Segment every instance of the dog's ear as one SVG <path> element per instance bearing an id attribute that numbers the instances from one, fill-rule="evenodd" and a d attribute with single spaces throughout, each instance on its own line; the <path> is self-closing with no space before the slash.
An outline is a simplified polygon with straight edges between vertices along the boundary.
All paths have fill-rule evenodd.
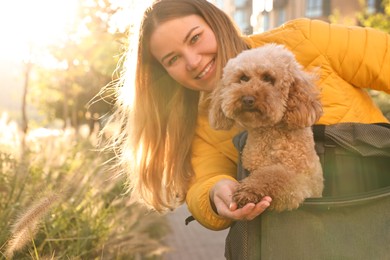
<path id="1" fill-rule="evenodd" d="M 321 103 L 319 97 L 319 92 L 317 88 L 314 83 L 314 75 L 306 73 L 302 70 L 298 64 L 295 64 L 292 75 L 294 79 L 289 89 L 289 94 L 287 102 L 286 111 L 284 116 L 283 121 L 289 128 L 298 128 L 312 126 L 319 119 L 323 112 Z"/>
<path id="2" fill-rule="evenodd" d="M 223 87 L 222 83 L 219 83 L 216 88 L 213 92 L 211 96 L 211 99 L 209 111 L 209 122 L 212 128 L 219 130 L 227 130 L 231 129 L 234 124 L 234 121 L 226 116 L 222 109 L 222 95 L 221 91 Z"/>

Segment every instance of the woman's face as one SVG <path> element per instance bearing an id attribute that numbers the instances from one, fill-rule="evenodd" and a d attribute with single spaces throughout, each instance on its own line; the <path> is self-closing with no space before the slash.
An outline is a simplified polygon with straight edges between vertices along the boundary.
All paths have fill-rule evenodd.
<path id="1" fill-rule="evenodd" d="M 199 15 L 190 15 L 170 20 L 159 25 L 151 35 L 150 50 L 152 54 L 162 65 L 173 79 L 189 89 L 210 92 L 214 89 L 216 82 L 216 67 L 217 45 L 216 39 L 214 33 L 205 21 Z"/>

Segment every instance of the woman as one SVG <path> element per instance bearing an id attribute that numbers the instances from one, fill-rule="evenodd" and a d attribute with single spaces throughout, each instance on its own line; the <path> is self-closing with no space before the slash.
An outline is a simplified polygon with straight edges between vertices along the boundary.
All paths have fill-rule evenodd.
<path id="1" fill-rule="evenodd" d="M 390 38 L 387 34 L 369 29 L 331 25 L 320 21 L 301 19 L 289 22 L 281 27 L 262 34 L 246 37 L 241 35 L 227 15 L 205 0 L 159 0 L 146 10 L 141 26 L 139 38 L 136 77 L 134 85 L 125 78 L 123 84 L 134 89 L 134 101 L 130 106 L 118 99 L 118 116 L 123 130 L 114 138 L 117 145 L 121 167 L 129 176 L 129 186 L 132 196 L 136 196 L 140 202 L 158 211 L 172 210 L 185 200 L 192 215 L 206 228 L 220 230 L 229 227 L 234 220 L 251 220 L 263 212 L 273 202 L 267 195 L 257 205 L 250 203 L 239 209 L 230 197 L 236 186 L 236 165 L 238 154 L 231 141 L 239 130 L 217 131 L 210 128 L 207 118 L 207 97 L 219 80 L 222 69 L 228 60 L 247 48 L 255 48 L 270 42 L 282 44 L 294 52 L 298 61 L 308 70 L 320 67 L 318 84 L 325 113 L 317 123 L 328 125 L 342 122 L 381 123 L 388 122 L 363 88 L 372 88 L 390 93 L 390 77 L 382 71 L 390 71 Z"/>

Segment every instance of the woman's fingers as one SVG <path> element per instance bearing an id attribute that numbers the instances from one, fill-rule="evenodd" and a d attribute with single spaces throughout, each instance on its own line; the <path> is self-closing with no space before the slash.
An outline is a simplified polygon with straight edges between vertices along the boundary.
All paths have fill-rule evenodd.
<path id="1" fill-rule="evenodd" d="M 272 200 L 269 196 L 265 196 L 258 204 L 250 203 L 246 204 L 244 207 L 236 209 L 236 205 L 230 208 L 230 212 L 223 212 L 225 217 L 229 218 L 233 220 L 251 220 L 255 218 L 261 214 L 269 207 Z"/>
<path id="2" fill-rule="evenodd" d="M 234 211 L 238 208 L 238 204 L 236 202 L 232 201 L 231 203 L 230 201 L 229 208 L 230 211 Z"/>
<path id="3" fill-rule="evenodd" d="M 246 220 L 251 220 L 255 218 L 264 212 L 270 205 L 272 201 L 272 199 L 271 198 L 267 196 L 268 197 L 264 197 L 260 202 L 256 204 L 254 209 L 246 216 Z"/>
<path id="4" fill-rule="evenodd" d="M 210 192 L 210 198 L 211 200 L 214 204 L 218 214 L 222 215 L 224 212 L 228 211 L 231 206 L 232 200 L 232 195 L 236 189 L 237 185 L 237 182 L 227 179 L 223 179 L 225 180 L 221 180 L 214 185 Z"/>
<path id="5" fill-rule="evenodd" d="M 265 211 L 270 205 L 272 201 L 271 197 L 267 196 L 263 197 L 261 201 L 256 204 L 252 203 L 247 203 L 243 208 L 238 208 L 237 203 L 232 200 L 232 195 L 236 189 L 238 184 L 237 182 L 228 179 L 224 179 L 216 183 L 210 192 L 210 201 L 214 204 L 214 208 L 217 214 L 226 218 L 234 220 L 251 220 L 253 219 Z"/>
<path id="6" fill-rule="evenodd" d="M 254 203 L 249 203 L 244 206 L 244 207 L 233 210 L 234 211 L 230 210 L 227 213 L 226 211 L 225 217 L 226 217 L 233 220 L 246 220 L 247 217 L 252 213 L 256 206 Z"/>

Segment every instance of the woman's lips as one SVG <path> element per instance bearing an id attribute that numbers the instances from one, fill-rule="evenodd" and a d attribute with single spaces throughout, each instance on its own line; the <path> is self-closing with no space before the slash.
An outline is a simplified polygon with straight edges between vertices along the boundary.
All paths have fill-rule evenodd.
<path id="1" fill-rule="evenodd" d="M 211 69 L 215 62 L 215 59 L 213 59 L 204 69 L 195 79 L 200 80 L 198 79 L 202 79 Z"/>

